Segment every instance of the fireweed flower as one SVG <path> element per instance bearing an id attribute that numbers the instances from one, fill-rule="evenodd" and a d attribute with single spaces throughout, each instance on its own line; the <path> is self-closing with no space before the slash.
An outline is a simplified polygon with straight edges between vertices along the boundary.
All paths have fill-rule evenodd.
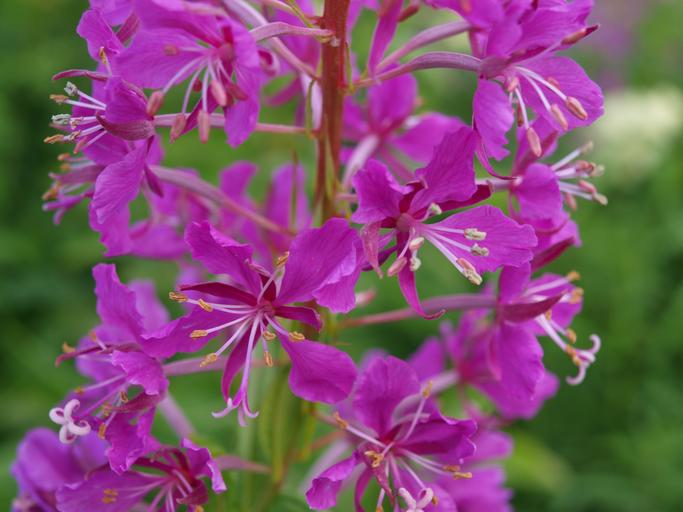
<path id="1" fill-rule="evenodd" d="M 531 125 L 529 109 L 563 131 L 590 124 L 603 114 L 603 98 L 600 89 L 574 60 L 554 55 L 558 51 L 567 48 L 594 31 L 598 27 L 586 25 L 593 2 L 577 1 L 571 3 L 550 1 L 536 2 L 522 8 L 523 2 L 510 1 L 505 7 L 505 16 L 485 30 L 477 32 L 471 37 L 473 54 L 482 60 L 478 85 L 474 98 L 473 115 L 474 126 L 481 138 L 480 156 L 501 159 L 507 155 L 505 135 L 516 117 L 532 149 L 539 156 L 541 152 L 539 137 Z M 473 1 L 472 10 L 486 10 L 485 6 Z"/>
<path id="2" fill-rule="evenodd" d="M 476 135 L 468 128 L 463 128 L 445 137 L 435 149 L 432 159 L 425 167 L 415 172 L 416 181 L 400 186 L 386 168 L 376 161 L 370 161 L 355 177 L 353 182 L 358 196 L 359 204 L 351 219 L 364 225 L 362 236 L 367 259 L 375 270 L 380 274 L 380 250 L 392 239 L 396 238 L 396 246 L 381 254 L 384 261 L 394 251 L 397 257 L 387 271 L 390 276 L 397 275 L 401 289 L 408 303 L 417 312 L 425 316 L 416 291 L 414 274 L 420 265 L 418 250 L 427 241 L 436 247 L 460 273 L 476 285 L 482 283 L 481 272 L 492 271 L 503 265 L 520 265 L 530 260 L 537 241 L 531 226 L 520 226 L 493 206 L 480 206 L 450 216 L 438 222 L 428 223 L 429 217 L 478 202 L 490 194 L 487 186 L 477 187 L 474 180 L 473 157 Z M 383 228 L 389 229 L 389 233 L 380 233 Z"/>
<path id="3" fill-rule="evenodd" d="M 280 319 L 299 321 L 316 329 L 322 326 L 318 313 L 310 307 L 289 305 L 313 300 L 335 311 L 346 301 L 345 295 L 352 294 L 354 282 L 348 282 L 348 276 L 357 275 L 356 247 L 357 235 L 343 219 L 330 219 L 321 228 L 304 230 L 292 242 L 289 253 L 280 260 L 272 273 L 253 263 L 251 248 L 224 236 L 207 223 L 189 225 L 186 237 L 194 258 L 199 261 L 213 274 L 222 274 L 230 278 L 232 284 L 213 282 L 181 286 L 181 290 L 201 293 L 204 298 L 194 299 L 183 293 L 172 292 L 172 299 L 197 305 L 190 314 L 172 323 L 165 329 L 146 340 L 145 350 L 156 357 L 166 357 L 178 352 L 195 352 L 204 346 L 207 340 L 232 326 L 231 334 L 220 348 L 205 358 L 205 364 L 213 362 L 228 349 L 232 349 L 227 359 L 222 381 L 222 389 L 227 405 L 223 411 L 213 414 L 219 418 L 238 408 L 240 422 L 244 423 L 246 417 L 256 417 L 249 407 L 248 390 L 253 354 L 260 338 L 266 364 L 273 365 L 267 343 L 278 338 L 292 361 L 289 383 L 293 393 L 308 400 L 334 403 L 344 399 L 351 390 L 356 373 L 354 364 L 348 355 L 328 345 L 306 340 L 303 334 L 285 329 Z M 242 375 L 239 390 L 231 397 L 230 384 L 241 369 Z M 326 285 L 336 285 L 336 293 L 324 293 Z"/>
<path id="4" fill-rule="evenodd" d="M 519 140 L 519 148 L 513 167 L 513 180 L 498 180 L 496 186 L 509 188 L 509 198 L 516 203 L 516 208 L 511 208 L 511 214 L 522 222 L 528 223 L 542 231 L 551 228 L 559 228 L 567 222 L 569 216 L 563 209 L 564 204 L 574 211 L 577 207 L 576 199 L 591 200 L 603 205 L 607 204 L 607 198 L 598 192 L 597 187 L 588 180 L 601 174 L 604 169 L 594 163 L 577 159 L 593 147 L 590 143 L 576 149 L 555 163 L 545 164 L 538 161 L 538 157 L 529 146 L 528 142 L 525 138 Z M 538 119 L 533 126 L 541 142 L 542 156 L 547 156 L 553 153 L 558 133 L 550 123 L 543 119 Z"/>
<path id="5" fill-rule="evenodd" d="M 63 443 L 73 443 L 76 438 L 95 434 L 111 443 L 106 453 L 112 469 L 119 474 L 128 469 L 137 456 L 147 451 L 155 443 L 150 432 L 155 407 L 165 395 L 168 383 L 159 361 L 143 352 L 140 346 L 143 334 L 159 329 L 168 319 L 165 311 L 158 302 L 150 283 L 135 283 L 134 290 L 121 284 L 112 265 L 99 264 L 92 270 L 96 282 L 97 310 L 102 322 L 76 349 L 65 346 L 65 352 L 57 361 L 76 359 L 78 371 L 93 381 L 90 385 L 80 387 L 65 400 L 63 406 L 52 408 L 49 418 L 60 427 L 59 438 Z"/>
<path id="6" fill-rule="evenodd" d="M 56 492 L 66 484 L 75 484 L 82 480 L 88 472 L 106 463 L 104 455 L 104 443 L 95 436 L 82 437 L 74 444 L 63 444 L 56 433 L 46 428 L 38 428 L 28 432 L 17 448 L 16 460 L 12 464 L 11 473 L 18 482 L 19 494 L 12 503 L 11 512 L 29 512 L 36 511 L 57 512 Z"/>
<path id="7" fill-rule="evenodd" d="M 345 102 L 344 121 L 344 139 L 355 144 L 355 148 L 349 153 L 345 172 L 344 185 L 350 186 L 353 175 L 371 158 L 379 159 L 388 165 L 399 177 L 408 181 L 412 180 L 412 173 L 402 161 L 401 157 L 408 157 L 412 160 L 424 164 L 431 158 L 435 147 L 447 133 L 452 132 L 465 125 L 461 120 L 438 113 L 412 115 L 418 105 L 417 82 L 415 78 L 409 75 L 403 75 L 374 86 L 368 89 L 366 105 L 361 105 L 350 96 Z"/>
<path id="8" fill-rule="evenodd" d="M 504 486 L 505 472 L 498 462 L 512 454 L 512 439 L 506 434 L 486 425 L 489 420 L 485 418 L 477 422 L 479 429 L 472 439 L 477 447 L 475 454 L 468 458 L 462 469 L 471 473 L 471 478 L 465 481 L 454 481 L 448 478 L 439 479 L 439 484 L 451 497 L 458 512 L 512 512 L 510 501 L 513 493 Z"/>
<path id="9" fill-rule="evenodd" d="M 362 467 L 355 485 L 355 510 L 363 510 L 360 504 L 368 483 L 373 479 L 381 486 L 376 508 L 381 511 L 384 500 L 388 498 L 394 506 L 398 506 L 399 496 L 405 505 L 405 510 L 415 512 L 436 504 L 445 510 L 455 510 L 448 494 L 431 481 L 442 476 L 453 478 L 469 478 L 469 474 L 460 470 L 464 460 L 476 450 L 471 440 L 477 426 L 472 420 L 459 420 L 443 416 L 430 397 L 430 384 L 421 389 L 417 373 L 405 362 L 390 356 L 377 358 L 371 362 L 359 377 L 347 418 L 335 415 L 338 425 L 347 435 L 346 443 L 353 451 L 352 455 L 326 469 L 314 479 L 306 494 L 309 507 L 318 510 L 325 510 L 336 505 L 338 493 L 357 467 Z"/>
<path id="10" fill-rule="evenodd" d="M 65 485 L 57 491 L 57 504 L 60 512 L 80 512 L 84 510 L 105 510 L 115 512 L 125 512 L 135 509 L 136 505 L 143 505 L 147 511 L 175 511 L 185 505 L 189 511 L 199 512 L 204 509 L 200 506 L 208 501 L 208 489 L 202 478 L 210 479 L 212 491 L 220 494 L 226 490 L 222 475 L 208 449 L 197 446 L 188 439 L 182 439 L 180 448 L 164 447 L 147 456 L 138 458 L 133 469 L 121 474 L 117 474 L 106 467 L 99 468 L 89 473 L 82 481 Z M 153 495 L 152 501 L 148 504 L 142 500 Z"/>
<path id="11" fill-rule="evenodd" d="M 200 139 L 205 142 L 209 138 L 210 114 L 219 107 L 223 108 L 228 143 L 232 146 L 239 146 L 255 128 L 259 110 L 259 94 L 263 77 L 260 55 L 255 41 L 247 29 L 229 16 L 207 13 L 198 9 L 190 10 L 189 3 L 180 8 L 153 0 L 142 0 L 135 3 L 135 11 L 140 20 L 142 28 L 134 37 L 131 45 L 123 51 L 117 60 L 122 76 L 142 87 L 156 89 L 149 98 L 148 111 L 155 114 L 170 89 L 188 80 L 181 109 L 170 132 L 173 139 L 194 125 L 198 126 Z M 200 96 L 189 120 L 190 99 L 193 91 L 200 91 Z"/>
<path id="12" fill-rule="evenodd" d="M 537 339 L 538 336 L 547 336 L 568 355 L 577 368 L 578 375 L 566 378 L 569 384 L 578 384 L 583 380 L 587 369 L 594 361 L 600 346 L 600 339 L 595 335 L 591 336 L 592 347 L 586 350 L 576 347 L 577 335 L 569 326 L 573 318 L 581 310 L 583 291 L 572 284 L 575 274 L 565 277 L 549 274 L 530 281 L 530 265 L 524 265 L 518 268 L 506 267 L 501 274 L 493 322 L 485 318 L 486 310 L 468 312 L 464 315 L 457 329 L 444 331 L 446 350 L 452 360 L 457 383 L 478 389 L 492 400 L 502 415 L 508 418 L 532 418 L 544 401 L 555 394 L 558 380 L 544 369 L 542 359 L 543 351 Z"/>
<path id="13" fill-rule="evenodd" d="M 151 119 L 146 112 L 146 99 L 139 89 L 114 76 L 104 82 L 93 81 L 93 95 L 87 94 L 69 82 L 65 89 L 66 95 L 54 95 L 55 102 L 74 106 L 72 114 L 53 115 L 53 123 L 63 128 L 68 134 L 58 134 L 45 139 L 50 143 L 76 143 L 74 152 L 83 156 L 60 155 L 63 173 L 51 174 L 53 185 L 44 196 L 45 210 L 57 212 L 55 220 L 59 221 L 66 211 L 84 199 L 92 199 L 90 206 L 90 225 L 101 234 L 101 241 L 108 249 L 108 255 L 122 254 L 131 251 L 132 244 L 127 235 L 130 216 L 128 205 L 136 197 L 143 186 L 156 193 L 160 193 L 160 185 L 150 167 L 161 160 L 162 154 Z"/>

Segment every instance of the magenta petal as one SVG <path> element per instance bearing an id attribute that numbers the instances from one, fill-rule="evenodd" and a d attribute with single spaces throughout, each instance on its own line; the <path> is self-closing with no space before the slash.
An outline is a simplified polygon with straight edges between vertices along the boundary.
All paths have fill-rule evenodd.
<path id="1" fill-rule="evenodd" d="M 277 169 L 272 176 L 272 182 L 265 201 L 265 213 L 268 218 L 281 226 L 291 229 L 296 232 L 309 227 L 311 220 L 305 186 L 306 180 L 303 166 L 288 164 Z M 291 242 L 291 237 L 285 234 L 273 233 L 268 233 L 268 239 L 280 253 L 288 250 Z"/>
<path id="2" fill-rule="evenodd" d="M 420 346 L 416 352 L 412 355 L 408 361 L 411 366 L 417 373 L 420 381 L 424 382 L 444 371 L 445 365 L 445 352 L 442 343 L 435 339 L 428 339 Z"/>
<path id="3" fill-rule="evenodd" d="M 92 202 L 93 209 L 96 213 L 98 223 L 103 224 L 122 210 L 137 196 L 144 174 L 144 168 L 147 151 L 145 145 L 140 145 L 124 157 L 121 161 L 108 165 L 97 178 L 95 185 L 95 192 Z"/>
<path id="4" fill-rule="evenodd" d="M 356 367 L 351 358 L 344 352 L 331 346 L 312 341 L 292 342 L 285 339 L 281 339 L 283 347 L 288 353 L 292 364 L 289 377 L 289 386 L 294 394 L 306 400 L 327 403 L 335 403 L 345 399 L 351 391 L 356 377 Z"/>
<path id="5" fill-rule="evenodd" d="M 95 291 L 97 298 L 97 312 L 103 322 L 107 326 L 107 330 L 113 337 L 118 338 L 109 341 L 136 341 L 142 332 L 142 318 L 136 307 L 136 294 L 121 283 L 116 273 L 115 264 L 98 264 L 93 269 L 93 276 L 96 282 Z"/>
<path id="6" fill-rule="evenodd" d="M 306 493 L 306 499 L 310 508 L 314 510 L 327 510 L 336 505 L 337 501 L 337 496 L 345 480 L 350 477 L 354 469 L 360 463 L 358 455 L 354 452 L 351 456 L 335 464 L 324 471 L 314 479 L 310 487 Z"/>
<path id="7" fill-rule="evenodd" d="M 111 446 L 107 449 L 106 453 L 111 469 L 119 475 L 125 473 L 135 462 L 137 458 L 148 452 L 154 441 L 151 435 L 151 428 L 154 420 L 155 410 L 151 409 L 139 417 L 135 425 L 131 424 L 132 415 L 124 413 L 118 413 L 114 419 L 107 427 L 105 435 Z"/>
<path id="8" fill-rule="evenodd" d="M 604 99 L 600 88 L 587 75 L 581 66 L 571 59 L 566 57 L 545 57 L 531 62 L 526 66 L 546 79 L 551 78 L 558 84 L 560 89 L 565 95 L 579 100 L 587 115 L 586 119 L 579 119 L 568 110 L 564 102 L 545 86 L 541 84 L 539 86 L 551 103 L 556 103 L 565 116 L 570 128 L 590 125 L 604 113 Z M 529 106 L 538 114 L 542 116 L 555 125 L 558 125 L 554 118 L 546 109 L 536 91 L 528 83 L 526 79 L 522 79 L 521 83 L 524 97 L 528 99 Z"/>
<path id="9" fill-rule="evenodd" d="M 420 392 L 420 386 L 416 372 L 406 362 L 391 356 L 375 359 L 359 377 L 353 401 L 353 409 L 356 415 L 364 424 L 373 429 L 379 436 L 390 429 L 392 422 L 392 415 L 394 410 L 403 399 Z"/>
<path id="10" fill-rule="evenodd" d="M 141 502 L 150 489 L 150 484 L 154 482 L 147 476 L 134 472 L 129 472 L 119 475 L 106 468 L 102 468 L 95 471 L 81 482 L 61 488 L 57 493 L 58 511 L 63 512 L 81 512 L 89 510 L 107 510 L 107 512 L 127 512 L 134 509 L 137 504 Z M 104 507 L 102 501 L 105 491 L 113 490 L 117 490 L 116 499 Z"/>
<path id="11" fill-rule="evenodd" d="M 126 352 L 117 350 L 112 353 L 111 360 L 112 364 L 117 367 L 121 368 L 126 375 L 126 382 L 132 385 L 138 385 L 142 387 L 146 394 L 153 395 L 164 393 L 168 386 L 168 381 L 159 362 L 141 352 L 135 351 Z"/>
<path id="12" fill-rule="evenodd" d="M 385 166 L 379 162 L 372 160 L 366 163 L 365 167 L 357 172 L 353 179 L 353 184 L 358 196 L 359 203 L 358 208 L 352 215 L 352 220 L 361 223 L 367 223 L 380 221 L 386 218 L 397 218 L 400 214 L 399 204 L 403 196 L 409 192 L 408 188 L 398 184 Z"/>
<path id="13" fill-rule="evenodd" d="M 412 159 L 422 163 L 428 162 L 432 156 L 435 148 L 444 137 L 448 133 L 456 131 L 461 127 L 466 126 L 464 122 L 457 118 L 448 116 L 438 113 L 429 113 L 416 117 L 416 122 L 411 124 L 402 134 L 391 139 L 391 143 Z"/>
<path id="14" fill-rule="evenodd" d="M 383 12 L 380 15 L 372 39 L 370 54 L 368 58 L 368 68 L 373 72 L 383 57 L 395 34 L 403 4 L 403 0 L 385 0 L 381 8 Z"/>
<path id="15" fill-rule="evenodd" d="M 86 40 L 88 47 L 88 51 L 92 59 L 98 62 L 101 60 L 100 52 L 101 48 L 109 59 L 117 54 L 123 49 L 123 45 L 99 11 L 95 9 L 89 9 L 83 13 L 77 28 L 77 32 L 82 38 Z"/>
<path id="16" fill-rule="evenodd" d="M 492 271 L 504 265 L 511 266 L 518 266 L 531 260 L 533 256 L 532 250 L 538 243 L 532 227 L 527 225 L 520 225 L 506 216 L 496 207 L 484 205 L 451 216 L 443 221 L 429 226 L 429 231 L 425 230 L 425 236 L 433 243 L 447 256 L 467 259 L 479 272 L 486 271 Z M 478 246 L 488 250 L 488 255 L 476 254 L 454 245 L 449 244 L 438 238 L 435 239 L 430 235 L 440 227 L 451 229 L 463 229 L 474 228 L 487 234 L 484 240 L 476 242 Z M 468 246 L 472 246 L 473 242 L 456 233 L 440 232 L 438 235 Z"/>
<path id="17" fill-rule="evenodd" d="M 180 285 L 180 289 L 183 291 L 195 291 L 204 294 L 213 295 L 213 296 L 240 302 L 252 306 L 256 304 L 256 299 L 253 295 L 233 286 L 220 282 L 206 282 L 187 285 Z"/>
<path id="18" fill-rule="evenodd" d="M 201 447 L 195 444 L 189 439 L 185 438 L 181 440 L 181 447 L 185 448 L 190 465 L 190 469 L 194 476 L 208 476 L 211 480 L 212 488 L 214 492 L 219 493 L 223 492 L 227 489 L 223 478 L 221 472 L 216 463 L 213 459 L 210 452 L 207 448 Z"/>
<path id="19" fill-rule="evenodd" d="M 398 273 L 398 280 L 401 291 L 409 306 L 417 313 L 425 319 L 435 319 L 441 317 L 445 312 L 445 310 L 441 310 L 434 313 L 427 313 L 423 308 L 420 301 L 415 281 L 415 273 L 407 265 Z"/>
<path id="20" fill-rule="evenodd" d="M 499 85 L 480 78 L 474 97 L 473 112 L 474 127 L 481 139 L 486 155 L 499 160 L 507 156 L 509 152 L 505 147 L 507 143 L 506 135 L 513 123 L 514 116 L 507 97 Z"/>
<path id="21" fill-rule="evenodd" d="M 415 194 L 411 204 L 411 211 L 415 212 L 428 207 L 433 203 L 440 203 L 444 201 L 464 201 L 474 194 L 477 190 L 474 171 L 474 154 L 476 146 L 476 135 L 469 127 L 462 127 L 454 132 L 445 135 L 439 144 L 435 147 L 433 155 L 429 163 L 423 168 L 416 170 L 416 177 L 423 183 L 424 188 Z"/>
<path id="22" fill-rule="evenodd" d="M 276 302 L 277 306 L 295 302 L 310 300 L 316 290 L 329 283 L 339 281 L 342 277 L 350 275 L 355 271 L 357 266 L 355 245 L 358 239 L 356 231 L 350 227 L 346 220 L 339 218 L 329 219 L 321 228 L 309 229 L 299 233 L 292 242 L 288 259 L 285 265 L 285 271 Z"/>
<path id="23" fill-rule="evenodd" d="M 371 122 L 375 130 L 379 131 L 393 125 L 398 125 L 412 113 L 417 104 L 417 81 L 413 76 L 406 74 L 383 82 L 369 89 L 367 102 Z"/>
<path id="24" fill-rule="evenodd" d="M 212 274 L 226 274 L 253 294 L 258 295 L 261 288 L 261 281 L 258 275 L 249 264 L 252 257 L 252 248 L 248 245 L 242 244 L 223 234 L 206 221 L 201 223 L 195 222 L 187 227 L 185 238 L 191 249 L 193 257 L 204 265 Z"/>
<path id="25" fill-rule="evenodd" d="M 323 325 L 320 316 L 317 311 L 309 307 L 287 306 L 280 306 L 275 309 L 275 315 L 281 317 L 305 323 L 319 330 Z"/>
<path id="26" fill-rule="evenodd" d="M 193 40 L 181 34 L 166 30 L 148 31 L 144 30 L 136 34 L 131 45 L 119 55 L 116 61 L 124 78 L 145 88 L 161 88 L 168 84 L 170 80 L 175 78 L 174 82 L 179 83 L 189 77 L 199 66 L 199 61 L 195 66 L 190 64 L 202 54 L 192 51 L 184 51 L 180 48 L 200 48 Z M 185 68 L 183 73 L 177 74 Z M 173 47 L 173 51 L 168 50 Z"/>
<path id="27" fill-rule="evenodd" d="M 510 302 L 522 294 L 530 282 L 531 270 L 529 264 L 524 264 L 517 267 L 512 267 L 508 266 L 503 269 L 500 275 L 498 287 L 498 293 L 500 302 L 506 303 Z"/>
<path id="28" fill-rule="evenodd" d="M 129 283 L 129 289 L 135 293 L 136 299 L 136 308 L 143 318 L 143 326 L 145 331 L 149 331 L 157 329 L 166 324 L 169 320 L 169 315 L 167 310 L 161 303 L 156 294 L 154 283 L 151 281 L 145 281 L 140 280 Z"/>
<path id="29" fill-rule="evenodd" d="M 530 221 L 548 220 L 556 218 L 562 209 L 562 197 L 557 177 L 555 173 L 549 166 L 541 164 L 533 164 L 524 171 L 521 183 L 513 188 L 512 193 L 519 203 L 519 212 L 521 217 Z"/>

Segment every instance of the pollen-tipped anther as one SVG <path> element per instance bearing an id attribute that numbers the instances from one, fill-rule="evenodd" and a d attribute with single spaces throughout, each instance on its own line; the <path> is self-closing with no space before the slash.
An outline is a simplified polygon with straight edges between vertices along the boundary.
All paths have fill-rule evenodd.
<path id="1" fill-rule="evenodd" d="M 384 455 L 380 453 L 373 450 L 368 450 L 363 453 L 370 461 L 370 466 L 375 469 L 379 467 L 382 463 L 384 459 Z"/>
<path id="2" fill-rule="evenodd" d="M 208 334 L 209 334 L 207 330 L 193 330 L 190 334 L 190 338 L 196 339 L 208 336 Z"/>
<path id="3" fill-rule="evenodd" d="M 387 271 L 387 274 L 392 277 L 396 275 L 401 272 L 408 262 L 408 260 L 403 256 L 401 256 L 392 263 Z"/>
<path id="4" fill-rule="evenodd" d="M 532 152 L 536 157 L 540 157 L 542 154 L 542 147 L 540 139 L 537 133 L 533 127 L 529 127 L 526 131 L 526 137 L 529 147 Z"/>
<path id="5" fill-rule="evenodd" d="M 292 331 L 288 333 L 288 337 L 290 341 L 296 342 L 300 342 L 305 340 L 305 336 L 301 333 L 296 331 Z"/>
<path id="6" fill-rule="evenodd" d="M 212 312 L 214 308 L 202 299 L 201 298 L 197 301 L 197 305 L 198 305 L 204 310 L 208 312 Z"/>
<path id="7" fill-rule="evenodd" d="M 486 237 L 487 233 L 479 230 L 475 228 L 466 228 L 464 231 L 465 238 L 469 240 L 483 241 Z"/>
<path id="8" fill-rule="evenodd" d="M 579 100 L 573 97 L 567 97 L 565 104 L 568 109 L 574 116 L 583 121 L 588 120 L 588 114 Z"/>
<path id="9" fill-rule="evenodd" d="M 214 363 L 218 360 L 218 355 L 214 353 L 210 353 L 201 361 L 199 366 L 202 368 Z"/>
<path id="10" fill-rule="evenodd" d="M 150 96 L 147 103 L 146 110 L 147 114 L 151 116 L 157 115 L 156 114 L 163 104 L 164 98 L 164 93 L 161 91 L 154 91 Z"/>
<path id="11" fill-rule="evenodd" d="M 183 303 L 188 301 L 188 296 L 183 293 L 174 291 L 170 291 L 168 295 L 170 300 L 171 300 L 175 301 L 179 303 Z"/>

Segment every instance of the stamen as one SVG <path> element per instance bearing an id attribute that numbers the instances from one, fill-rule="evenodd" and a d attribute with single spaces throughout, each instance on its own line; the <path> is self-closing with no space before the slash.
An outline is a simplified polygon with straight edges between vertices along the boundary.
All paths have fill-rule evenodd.
<path id="1" fill-rule="evenodd" d="M 273 360 L 271 355 L 269 351 L 264 351 L 264 356 L 266 365 L 269 367 L 273 367 Z"/>
<path id="2" fill-rule="evenodd" d="M 409 269 L 413 272 L 417 271 L 421 266 L 422 263 L 420 259 L 415 255 L 413 255 L 410 259 Z"/>
<path id="3" fill-rule="evenodd" d="M 564 114 L 560 108 L 557 104 L 552 104 L 550 110 L 551 113 L 554 118 L 562 128 L 564 131 L 568 130 L 569 124 Z"/>
<path id="4" fill-rule="evenodd" d="M 68 344 L 67 342 L 63 342 L 62 345 L 62 352 L 66 354 L 75 352 L 76 349 Z"/>
<path id="5" fill-rule="evenodd" d="M 118 495 L 118 491 L 115 489 L 108 488 L 103 490 L 102 497 L 102 503 L 105 504 L 111 504 L 116 502 L 117 500 Z"/>
<path id="6" fill-rule="evenodd" d="M 348 429 L 349 425 L 349 423 L 341 418 L 341 417 L 338 411 L 335 411 L 333 415 L 338 427 L 343 430 L 344 430 Z"/>
<path id="7" fill-rule="evenodd" d="M 410 240 L 408 244 L 409 249 L 413 252 L 415 252 L 419 250 L 423 245 L 425 241 L 425 238 L 423 237 L 418 236 Z"/>
<path id="8" fill-rule="evenodd" d="M 215 353 L 209 353 L 200 363 L 200 368 L 202 368 L 214 363 L 218 360 L 218 355 Z"/>
<path id="9" fill-rule="evenodd" d="M 282 267 L 287 261 L 289 257 L 289 253 L 287 250 L 283 255 L 279 256 L 276 260 L 276 267 Z"/>
<path id="10" fill-rule="evenodd" d="M 386 273 L 391 277 L 396 275 L 401 272 L 408 262 L 408 260 L 403 256 L 401 256 L 392 263 Z"/>
<path id="11" fill-rule="evenodd" d="M 443 211 L 440 206 L 435 203 L 431 203 L 428 208 L 428 212 L 433 216 L 442 215 Z"/>
<path id="12" fill-rule="evenodd" d="M 270 331 L 266 330 L 265 329 L 262 333 L 262 337 L 267 341 L 272 341 L 276 339 L 276 334 Z"/>
<path id="13" fill-rule="evenodd" d="M 487 233 L 479 230 L 476 228 L 466 228 L 464 231 L 464 235 L 466 239 L 472 240 L 481 241 L 485 240 Z"/>
<path id="14" fill-rule="evenodd" d="M 172 291 L 168 294 L 170 300 L 171 300 L 175 301 L 179 303 L 183 303 L 188 301 L 188 296 L 185 294 L 180 292 Z"/>
<path id="15" fill-rule="evenodd" d="M 474 266 L 467 260 L 463 258 L 458 258 L 457 261 L 459 265 L 463 268 L 462 273 L 472 284 L 479 285 L 483 282 L 483 278 L 479 275 Z"/>
<path id="16" fill-rule="evenodd" d="M 202 299 L 201 298 L 197 301 L 197 305 L 198 305 L 203 309 L 208 312 L 212 312 L 213 310 L 212 306 L 211 306 Z"/>
<path id="17" fill-rule="evenodd" d="M 540 139 L 537 133 L 533 127 L 529 126 L 526 130 L 526 138 L 530 148 L 532 152 L 536 157 L 540 157 L 542 154 L 542 147 Z"/>
<path id="18" fill-rule="evenodd" d="M 288 336 L 289 340 L 293 342 L 300 342 L 306 340 L 305 336 L 301 333 L 296 331 L 289 331 Z"/>
<path id="19" fill-rule="evenodd" d="M 150 96 L 148 100 L 146 110 L 148 115 L 153 116 L 156 114 L 163 104 L 164 98 L 164 93 L 161 91 L 154 91 Z"/>
<path id="20" fill-rule="evenodd" d="M 200 338 L 208 336 L 209 332 L 206 330 L 194 330 L 190 333 L 190 337 L 194 339 Z"/>
<path id="21" fill-rule="evenodd" d="M 580 275 L 578 271 L 572 270 L 566 275 L 566 279 L 570 282 L 576 281 L 580 279 Z"/>
<path id="22" fill-rule="evenodd" d="M 574 116 L 583 121 L 588 120 L 588 114 L 579 100 L 573 97 L 567 97 L 565 104 L 568 109 Z"/>
<path id="23" fill-rule="evenodd" d="M 378 468 L 384 460 L 384 456 L 380 453 L 373 450 L 368 450 L 363 453 L 371 461 L 370 464 L 372 468 Z"/>
<path id="24" fill-rule="evenodd" d="M 483 256 L 485 257 L 489 255 L 489 251 L 487 248 L 479 246 L 479 245 L 475 243 L 471 248 L 470 251 L 473 254 L 479 256 Z"/>
<path id="25" fill-rule="evenodd" d="M 456 465 L 447 465 L 442 468 L 449 473 L 456 479 L 472 479 L 472 472 L 462 472 L 460 466 Z"/>

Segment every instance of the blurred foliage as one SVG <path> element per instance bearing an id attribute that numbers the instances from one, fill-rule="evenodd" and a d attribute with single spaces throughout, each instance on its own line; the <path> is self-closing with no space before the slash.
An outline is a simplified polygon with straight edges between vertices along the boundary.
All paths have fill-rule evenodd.
<path id="1" fill-rule="evenodd" d="M 508 466 L 517 510 L 565 512 L 679 512 L 683 503 L 683 342 L 683 136 L 681 129 L 683 62 L 683 4 L 677 1 L 602 0 L 603 30 L 584 45 L 578 57 L 605 85 L 627 87 L 628 102 L 615 91 L 607 102 L 616 108 L 595 126 L 565 143 L 565 151 L 592 136 L 598 143 L 593 158 L 608 164 L 608 176 L 597 183 L 610 199 L 608 208 L 582 203 L 576 217 L 582 229 L 583 249 L 571 251 L 555 265 L 554 271 L 580 270 L 587 303 L 574 328 L 584 340 L 593 331 L 603 336 L 603 348 L 584 385 L 563 388 L 534 421 L 512 426 L 518 445 Z M 48 78 L 61 69 L 89 65 L 83 43 L 73 33 L 85 1 L 27 0 L 0 3 L 0 212 L 0 320 L 4 348 L 0 366 L 0 404 L 0 502 L 7 503 L 15 492 L 8 470 L 18 441 L 27 429 L 48 423 L 47 410 L 80 380 L 71 367 L 55 369 L 53 363 L 63 341 L 74 342 L 96 322 L 90 268 L 101 259 L 101 245 L 88 229 L 84 207 L 70 213 L 58 228 L 42 210 L 40 196 L 49 184 L 46 173 L 55 169 L 58 149 L 39 142 L 49 132 L 48 119 L 57 109 L 46 97 L 60 88 Z M 272 436 L 268 424 L 241 430 L 230 420 L 213 420 L 208 413 L 221 405 L 215 374 L 179 378 L 175 394 L 211 444 L 261 461 L 265 455 L 257 450 L 259 436 Z M 200 152 L 192 135 L 169 150 L 169 162 L 199 168 L 205 176 L 212 176 L 231 159 L 253 157 L 267 171 L 286 161 L 295 150 L 307 162 L 306 141 L 258 136 L 233 153 L 216 137 Z M 343 337 L 356 357 L 368 346 L 378 346 L 404 357 L 439 326 L 422 322 L 406 322 L 344 332 Z M 468 117 L 472 78 L 444 72 L 420 75 L 425 106 Z M 418 278 L 425 295 L 469 289 L 436 254 L 426 254 Z M 251 496 L 261 496 L 266 477 L 244 478 L 228 474 L 229 494 L 216 500 L 208 510 L 236 510 Z M 121 279 L 154 278 L 162 292 L 172 286 L 174 264 L 119 259 Z M 279 375 L 272 371 L 260 373 L 257 386 L 265 416 L 284 417 L 292 404 L 277 395 Z M 304 509 L 295 488 L 306 467 L 294 465 L 283 496 L 271 503 L 269 510 L 285 512 Z M 404 306 L 393 280 L 384 280 L 368 313 Z M 565 356 L 547 344 L 546 364 L 561 376 L 573 371 Z M 276 458 L 285 457 L 290 435 L 311 435 L 304 424 L 296 434 L 281 432 Z M 364 284 L 377 285 L 370 277 Z"/>

